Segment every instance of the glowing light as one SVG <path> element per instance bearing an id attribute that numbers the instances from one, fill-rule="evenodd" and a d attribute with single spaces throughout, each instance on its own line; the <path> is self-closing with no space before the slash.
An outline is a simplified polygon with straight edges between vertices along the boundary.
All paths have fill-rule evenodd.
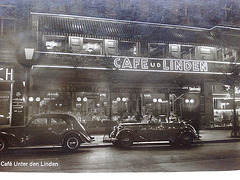
<path id="1" fill-rule="evenodd" d="M 80 102 L 82 100 L 81 97 L 77 97 L 77 102 Z"/>
<path id="2" fill-rule="evenodd" d="M 34 98 L 33 97 L 29 97 L 28 101 L 29 100 L 31 102 L 35 101 L 34 100 Z"/>
<path id="3" fill-rule="evenodd" d="M 41 98 L 40 97 L 36 97 L 35 101 L 36 99 L 36 102 L 40 102 L 41 100 Z"/>
<path id="4" fill-rule="evenodd" d="M 157 102 L 157 98 L 155 98 L 154 97 L 153 102 Z"/>
<path id="5" fill-rule="evenodd" d="M 88 100 L 87 97 L 84 97 L 83 100 L 85 102 Z"/>

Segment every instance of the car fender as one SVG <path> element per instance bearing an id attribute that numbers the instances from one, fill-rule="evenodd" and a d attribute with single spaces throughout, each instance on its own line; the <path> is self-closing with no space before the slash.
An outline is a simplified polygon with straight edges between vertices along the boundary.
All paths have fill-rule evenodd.
<path id="1" fill-rule="evenodd" d="M 195 134 L 194 133 L 191 129 L 185 128 L 187 129 L 183 129 L 179 134 L 178 138 L 180 138 L 182 134 L 186 133 L 190 133 L 195 139 Z"/>
<path id="2" fill-rule="evenodd" d="M 20 140 L 18 139 L 17 138 L 14 134 L 9 133 L 2 131 L 0 133 L 0 137 L 4 138 L 10 146 L 19 145 L 21 145 L 22 144 Z"/>
<path id="3" fill-rule="evenodd" d="M 67 136 L 73 135 L 76 135 L 80 140 L 82 143 L 87 142 L 91 142 L 91 139 L 84 134 L 80 132 L 72 131 L 71 132 L 67 132 L 63 137 L 62 140 L 62 144 L 64 140 Z"/>

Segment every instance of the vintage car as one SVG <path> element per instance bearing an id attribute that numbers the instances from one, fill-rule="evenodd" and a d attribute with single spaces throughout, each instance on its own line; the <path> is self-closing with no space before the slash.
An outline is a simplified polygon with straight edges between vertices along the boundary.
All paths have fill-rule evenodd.
<path id="1" fill-rule="evenodd" d="M 90 136 L 88 132 L 73 116 L 66 114 L 40 114 L 38 115 L 34 115 L 26 126 L 20 127 L 13 127 L 0 129 L 0 153 L 6 150 L 10 147 L 25 147 L 32 146 L 61 145 L 64 150 L 68 150 L 72 151 L 78 149 L 81 143 L 85 143 L 86 142 L 90 143 L 94 138 Z"/>
<path id="2" fill-rule="evenodd" d="M 147 123 L 121 123 L 117 126 L 115 126 L 113 132 L 111 132 L 110 136 L 110 140 L 111 140 L 114 146 L 118 146 L 126 148 L 130 147 L 133 143 L 134 142 L 139 142 L 162 141 L 169 141 L 171 145 L 173 145 L 190 146 L 194 140 L 199 138 L 199 136 L 193 126 L 190 125 L 183 122 L 151 122 L 151 121 Z"/>

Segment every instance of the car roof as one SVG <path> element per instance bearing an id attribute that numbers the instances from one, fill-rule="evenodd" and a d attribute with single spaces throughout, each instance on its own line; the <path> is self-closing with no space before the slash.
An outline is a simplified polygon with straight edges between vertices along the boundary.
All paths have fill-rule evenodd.
<path id="1" fill-rule="evenodd" d="M 64 117 L 62 116 L 67 117 L 74 117 L 72 115 L 61 113 L 43 113 L 41 114 L 36 114 L 32 117 L 52 117 L 61 116 Z"/>

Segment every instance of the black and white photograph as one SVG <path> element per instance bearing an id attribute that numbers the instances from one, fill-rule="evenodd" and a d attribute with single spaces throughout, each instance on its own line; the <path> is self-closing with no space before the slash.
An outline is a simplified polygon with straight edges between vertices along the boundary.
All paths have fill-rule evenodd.
<path id="1" fill-rule="evenodd" d="M 130 180 L 138 173 L 187 173 L 198 172 L 240 173 L 240 165 L 240 0 L 0 0 L 0 173 L 30 173 L 95 174 L 96 178 L 100 173 L 112 173 L 116 176 L 123 173 L 131 173 Z M 196 175 L 190 178 L 196 179 Z"/>

